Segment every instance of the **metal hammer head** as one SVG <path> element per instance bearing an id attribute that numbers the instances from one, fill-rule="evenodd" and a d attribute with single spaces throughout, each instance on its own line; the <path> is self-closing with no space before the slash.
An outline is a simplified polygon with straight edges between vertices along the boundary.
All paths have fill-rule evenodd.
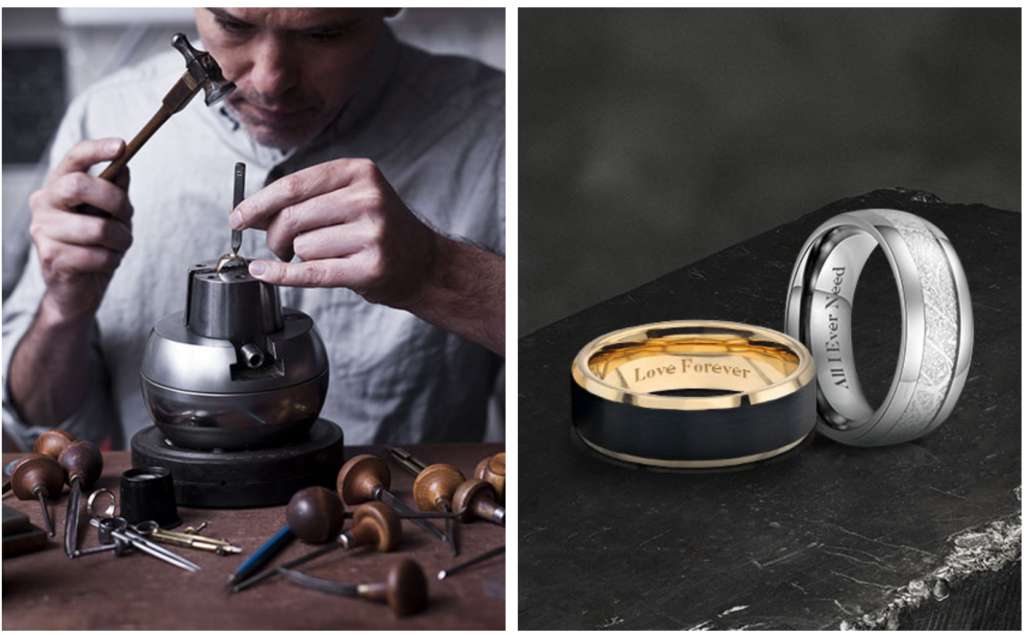
<path id="1" fill-rule="evenodd" d="M 210 106 L 224 98 L 236 88 L 235 84 L 225 79 L 217 62 L 209 53 L 195 49 L 188 41 L 185 35 L 177 32 L 172 39 L 172 45 L 182 54 L 186 61 L 187 71 L 196 83 L 204 88 L 206 105 Z"/>

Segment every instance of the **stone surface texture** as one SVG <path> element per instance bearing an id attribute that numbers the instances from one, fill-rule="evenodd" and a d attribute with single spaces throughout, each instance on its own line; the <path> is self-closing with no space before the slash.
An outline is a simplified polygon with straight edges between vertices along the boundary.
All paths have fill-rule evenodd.
<path id="1" fill-rule="evenodd" d="M 520 340 L 520 439 L 519 620 L 520 629 L 716 629 L 1021 628 L 1020 534 L 1021 374 L 1021 215 L 977 205 L 949 205 L 924 192 L 891 188 L 840 201 L 542 329 Z M 749 468 L 699 473 L 636 468 L 608 462 L 579 446 L 570 433 L 570 364 L 580 348 L 595 337 L 622 327 L 674 319 L 733 320 L 782 330 L 786 290 L 796 256 L 807 237 L 823 221 L 841 212 L 884 207 L 911 212 L 933 223 L 949 237 L 963 264 L 972 296 L 975 325 L 974 356 L 960 402 L 943 425 L 916 442 L 876 448 L 848 448 L 819 435 L 787 454 Z M 884 398 L 895 367 L 901 316 L 889 264 L 877 252 L 867 261 L 853 310 L 854 355 L 866 394 L 876 405 Z"/>

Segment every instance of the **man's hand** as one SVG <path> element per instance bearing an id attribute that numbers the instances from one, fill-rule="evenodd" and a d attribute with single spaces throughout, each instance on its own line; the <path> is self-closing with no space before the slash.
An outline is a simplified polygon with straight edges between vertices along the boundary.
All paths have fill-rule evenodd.
<path id="1" fill-rule="evenodd" d="M 428 322 L 504 355 L 504 258 L 439 235 L 412 214 L 371 160 L 341 159 L 303 170 L 281 179 L 244 200 L 229 217 L 233 229 L 258 228 L 267 230 L 267 244 L 275 255 L 287 261 L 297 254 L 304 262 L 256 261 L 250 263 L 249 273 L 271 284 L 306 287 L 348 287 L 370 301 L 406 310 Z"/>
<path id="2" fill-rule="evenodd" d="M 94 315 L 100 304 L 114 272 L 132 242 L 131 221 L 133 210 L 126 193 L 129 182 L 128 169 L 122 170 L 114 184 L 84 173 L 92 164 L 117 158 L 124 150 L 124 142 L 116 139 L 82 141 L 73 147 L 48 177 L 43 188 L 30 196 L 32 216 L 30 232 L 38 252 L 43 276 L 47 288 L 33 322 L 18 345 L 11 362 L 8 382 L 11 400 L 25 422 L 37 426 L 56 426 L 77 410 L 86 399 L 92 371 L 89 354 Z M 81 204 L 88 204 L 112 214 L 110 219 L 86 215 L 73 211 Z"/>
<path id="3" fill-rule="evenodd" d="M 48 308 L 55 309 L 61 318 L 74 319 L 92 315 L 99 307 L 113 274 L 132 242 L 131 223 L 133 209 L 127 195 L 129 172 L 123 168 L 114 184 L 87 174 L 86 170 L 95 163 L 116 158 L 124 151 L 124 141 L 116 139 L 82 141 L 75 145 L 48 176 L 43 188 L 32 194 L 29 200 L 32 216 L 30 232 L 38 253 L 47 290 L 44 302 Z M 107 219 L 76 213 L 74 208 L 86 203 L 112 214 L 113 218 Z"/>
<path id="4" fill-rule="evenodd" d="M 250 273 L 269 283 L 303 287 L 348 287 L 370 301 L 408 310 L 416 305 L 431 273 L 440 237 L 411 213 L 372 161 L 363 159 L 340 159 L 303 170 L 276 181 L 243 201 L 231 215 L 230 222 L 233 229 L 255 228 L 267 230 L 267 246 L 284 262 L 256 261 L 250 264 Z M 295 254 L 305 262 L 289 263 Z"/>

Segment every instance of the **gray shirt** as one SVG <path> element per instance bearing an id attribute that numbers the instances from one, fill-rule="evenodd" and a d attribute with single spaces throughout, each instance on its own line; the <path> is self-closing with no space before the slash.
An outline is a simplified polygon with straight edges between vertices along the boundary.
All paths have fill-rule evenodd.
<path id="1" fill-rule="evenodd" d="M 131 162 L 134 242 L 113 278 L 97 316 L 90 365 L 90 391 L 85 404 L 61 426 L 79 437 L 123 449 L 133 433 L 152 424 L 140 392 L 139 371 L 144 343 L 153 324 L 165 314 L 183 310 L 189 265 L 216 258 L 230 250 L 228 215 L 231 206 L 233 165 L 238 161 L 247 163 L 247 195 L 287 174 L 341 157 L 372 158 L 409 208 L 442 233 L 503 255 L 505 217 L 504 74 L 466 58 L 434 56 L 401 43 L 386 29 L 367 76 L 338 119 L 313 142 L 288 153 L 256 145 L 224 106 L 205 107 L 201 95 L 164 125 Z M 410 313 L 368 303 L 351 290 L 281 288 L 282 305 L 308 313 L 317 325 L 330 358 L 330 387 L 321 416 L 340 424 L 349 444 L 470 440 L 483 439 L 490 397 L 495 396 L 504 410 L 503 361 L 483 348 L 425 322 Z M 171 51 L 116 74 L 91 88 L 72 103 L 59 130 L 51 157 L 51 169 L 79 140 L 109 137 L 131 138 L 154 113 L 168 88 L 184 72 L 180 53 Z M 45 288 L 34 248 L 21 281 L 3 306 L 3 425 L 7 432 L 27 445 L 42 431 L 23 424 L 9 398 L 7 375 L 16 346 L 31 324 Z M 241 253 L 251 258 L 272 258 L 263 231 L 246 231 Z"/>

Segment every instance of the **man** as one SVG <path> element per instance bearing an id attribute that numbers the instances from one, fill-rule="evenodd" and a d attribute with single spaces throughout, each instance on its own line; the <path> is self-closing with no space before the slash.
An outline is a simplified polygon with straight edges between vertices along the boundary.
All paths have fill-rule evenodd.
<path id="1" fill-rule="evenodd" d="M 230 227 L 249 229 L 242 248 L 253 275 L 282 287 L 282 304 L 310 313 L 325 340 L 331 365 L 331 386 L 322 416 L 343 425 L 349 443 L 480 439 L 488 400 L 503 364 L 504 338 L 504 175 L 504 75 L 468 59 L 435 57 L 397 42 L 384 22 L 396 9 L 196 9 L 196 22 L 203 44 L 237 88 L 222 107 L 193 104 L 173 117 L 141 150 L 113 185 L 86 173 L 123 153 L 123 137 L 140 129 L 183 68 L 176 50 L 121 72 L 87 91 L 71 105 L 54 144 L 52 169 L 43 188 L 30 198 L 35 256 L 4 309 L 4 429 L 26 446 L 43 429 L 60 426 L 81 437 L 123 448 L 132 434 L 150 424 L 139 387 L 138 372 L 147 332 L 162 314 L 183 310 L 187 268 L 228 252 Z M 250 196 L 228 216 L 233 164 L 247 162 Z M 111 220 L 74 213 L 81 203 L 112 213 Z"/>

